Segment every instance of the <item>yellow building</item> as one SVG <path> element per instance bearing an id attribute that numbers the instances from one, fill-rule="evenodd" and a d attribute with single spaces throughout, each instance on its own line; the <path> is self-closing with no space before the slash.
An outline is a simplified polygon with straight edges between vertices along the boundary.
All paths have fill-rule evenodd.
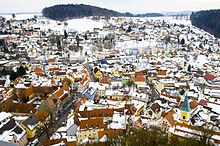
<path id="1" fill-rule="evenodd" d="M 97 71 L 94 75 L 97 80 L 99 80 L 102 76 L 103 75 L 101 71 Z"/>
<path id="2" fill-rule="evenodd" d="M 89 128 L 91 129 L 80 129 L 82 130 L 78 131 L 77 136 L 77 143 L 81 144 L 79 143 L 81 143 L 88 138 L 90 139 L 94 139 L 98 140 L 98 132 L 100 131 L 104 131 L 104 129 L 103 128 L 99 129 L 93 128 Z"/>

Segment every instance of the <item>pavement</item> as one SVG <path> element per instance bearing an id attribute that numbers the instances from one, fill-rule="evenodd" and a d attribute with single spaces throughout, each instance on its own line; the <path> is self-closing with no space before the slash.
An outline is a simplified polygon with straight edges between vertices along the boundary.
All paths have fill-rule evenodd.
<path id="1" fill-rule="evenodd" d="M 152 94 L 153 96 L 154 101 L 155 100 L 161 97 L 160 96 L 160 95 L 158 91 L 156 90 L 158 89 L 155 89 L 153 84 L 148 81 L 146 82 L 149 86 Z"/>
<path id="2" fill-rule="evenodd" d="M 75 96 L 73 101 L 71 102 L 72 104 L 68 107 L 67 108 L 56 121 L 53 122 L 53 124 L 48 125 L 49 129 L 48 130 L 50 134 L 51 137 L 62 125 L 64 121 L 66 121 L 68 116 L 72 109 L 75 109 L 77 101 L 78 101 L 78 99 L 82 97 L 82 94 L 78 92 L 77 92 Z M 38 143 L 39 146 L 41 145 L 41 141 L 42 142 L 45 140 L 47 140 L 47 136 L 45 132 L 43 133 L 42 133 L 37 137 L 39 142 Z M 35 139 L 30 140 L 32 141 Z"/>
<path id="3" fill-rule="evenodd" d="M 89 63 L 86 63 L 85 66 L 88 72 L 89 72 L 90 79 L 93 83 L 95 80 L 95 78 L 93 73 L 92 70 L 91 65 L 90 67 Z"/>

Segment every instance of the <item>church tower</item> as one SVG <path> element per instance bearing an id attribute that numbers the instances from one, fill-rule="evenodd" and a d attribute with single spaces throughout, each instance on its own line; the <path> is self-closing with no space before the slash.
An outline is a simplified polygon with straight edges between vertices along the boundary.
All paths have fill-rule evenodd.
<path id="1" fill-rule="evenodd" d="M 188 97 L 186 95 L 183 103 L 183 104 L 181 108 L 180 123 L 186 124 L 189 125 L 190 123 L 190 113 L 191 109 L 189 103 Z"/>

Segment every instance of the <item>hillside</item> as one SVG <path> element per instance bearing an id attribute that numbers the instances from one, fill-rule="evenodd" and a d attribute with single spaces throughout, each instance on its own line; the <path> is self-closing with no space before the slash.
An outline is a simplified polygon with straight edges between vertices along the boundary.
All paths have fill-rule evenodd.
<path id="1" fill-rule="evenodd" d="M 216 37 L 220 38 L 220 9 L 216 10 L 214 10 L 200 11 L 196 12 L 191 14 L 190 19 L 193 25 L 202 29 L 203 29 L 208 32 L 212 34 Z"/>
<path id="2" fill-rule="evenodd" d="M 78 18 L 90 16 L 104 16 L 111 17 L 115 16 L 115 17 L 119 16 L 132 17 L 158 17 L 163 16 L 162 14 L 158 13 L 153 13 L 137 14 L 133 14 L 128 12 L 124 13 L 116 12 L 118 11 L 109 10 L 107 9 L 94 6 L 86 5 L 82 4 L 78 5 L 69 4 L 67 5 L 56 5 L 51 7 L 47 7 L 42 10 L 43 15 L 48 18 L 61 21 L 67 20 L 75 18 Z"/>
<path id="3" fill-rule="evenodd" d="M 127 12 L 123 14 L 125 15 L 123 16 L 128 17 L 161 17 L 165 15 L 158 13 L 152 13 L 138 14 L 134 14 Z"/>
<path id="4" fill-rule="evenodd" d="M 106 16 L 110 17 L 115 16 L 121 16 L 124 14 L 111 10 L 109 10 L 107 9 L 94 6 L 84 5 L 83 4 L 77 5 L 70 4 L 66 5 L 56 5 L 51 7 L 47 7 L 42 10 L 43 15 L 48 18 L 55 20 L 59 20 L 61 21 L 70 19 L 75 18 L 77 18 L 89 16 Z"/>

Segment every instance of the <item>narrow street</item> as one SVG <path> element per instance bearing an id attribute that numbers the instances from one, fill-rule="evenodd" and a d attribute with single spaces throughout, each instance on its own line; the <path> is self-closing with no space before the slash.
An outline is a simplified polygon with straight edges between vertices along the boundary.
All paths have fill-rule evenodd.
<path id="1" fill-rule="evenodd" d="M 155 100 L 159 98 L 160 98 L 160 96 L 158 92 L 154 87 L 153 84 L 148 81 L 146 81 L 147 85 L 149 85 L 151 92 L 153 96 L 152 95 L 153 99 L 154 100 Z"/>
<path id="2" fill-rule="evenodd" d="M 87 70 L 89 73 L 90 78 L 93 83 L 95 80 L 94 73 L 93 75 L 92 69 L 89 64 L 90 63 L 86 63 L 85 66 Z"/>
<path id="3" fill-rule="evenodd" d="M 66 120 L 67 120 L 68 114 L 72 111 L 70 110 L 75 109 L 77 101 L 81 98 L 82 94 L 77 92 L 73 101 L 72 100 L 72 104 L 65 110 L 63 114 L 62 113 L 60 117 L 58 117 L 58 119 L 51 125 L 48 126 L 50 127 L 48 131 L 49 131 L 51 137 L 60 127 L 61 127 L 63 122 Z M 47 136 L 45 132 L 43 133 L 38 137 L 38 142 L 39 140 L 38 144 L 39 146 L 42 144 L 40 143 L 47 139 Z"/>

